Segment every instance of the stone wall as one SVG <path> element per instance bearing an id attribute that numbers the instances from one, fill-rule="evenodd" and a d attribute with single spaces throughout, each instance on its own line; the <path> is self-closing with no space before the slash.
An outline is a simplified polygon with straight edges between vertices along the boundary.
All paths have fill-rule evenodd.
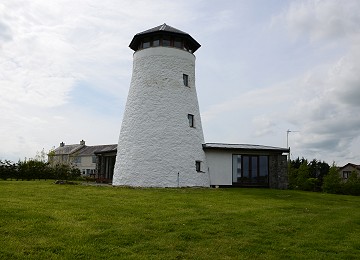
<path id="1" fill-rule="evenodd" d="M 287 156 L 285 155 L 270 155 L 269 158 L 269 187 L 275 189 L 287 189 L 288 187 L 288 179 Z"/>

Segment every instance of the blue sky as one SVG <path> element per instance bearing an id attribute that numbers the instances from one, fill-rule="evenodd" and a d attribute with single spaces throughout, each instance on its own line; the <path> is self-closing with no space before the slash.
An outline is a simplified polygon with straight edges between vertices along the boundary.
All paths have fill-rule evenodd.
<path id="1" fill-rule="evenodd" d="M 132 70 L 132 51 L 128 46 L 134 34 L 165 23 L 191 34 L 202 46 L 196 53 L 196 83 L 206 142 L 247 143 L 286 147 L 286 130 L 297 130 L 288 134 L 292 157 L 315 158 L 340 165 L 348 162 L 360 163 L 359 131 L 360 127 L 360 26 L 360 1 L 312 0 L 280 1 L 272 0 L 214 1 L 196 0 L 172 1 L 64 0 L 46 1 L 6 0 L 0 2 L 0 92 L 2 99 L 0 103 L 0 159 L 16 160 L 35 156 L 38 151 L 48 151 L 62 141 L 68 144 L 77 143 L 83 138 L 89 145 L 117 143 Z"/>

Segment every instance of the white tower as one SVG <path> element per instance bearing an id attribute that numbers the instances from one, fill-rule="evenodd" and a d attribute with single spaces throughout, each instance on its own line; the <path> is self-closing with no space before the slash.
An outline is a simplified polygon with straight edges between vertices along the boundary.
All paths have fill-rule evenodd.
<path id="1" fill-rule="evenodd" d="M 198 186 L 206 187 L 210 186 L 205 155 L 202 145 L 204 140 L 198 103 L 195 85 L 195 58 L 194 53 L 201 45 L 188 34 L 165 24 L 152 29 L 136 34 L 128 47 L 134 50 L 132 78 L 121 128 L 113 180 L 113 185 L 121 185 L 139 187 L 175 187 Z"/>

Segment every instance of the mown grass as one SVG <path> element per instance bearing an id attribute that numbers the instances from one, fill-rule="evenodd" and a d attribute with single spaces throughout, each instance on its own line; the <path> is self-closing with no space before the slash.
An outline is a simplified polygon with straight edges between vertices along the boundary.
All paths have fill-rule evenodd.
<path id="1" fill-rule="evenodd" d="M 86 186 L 55 185 L 48 181 L 0 181 L 0 259 L 360 259 L 360 197 L 293 191 L 260 189 L 139 189 Z"/>

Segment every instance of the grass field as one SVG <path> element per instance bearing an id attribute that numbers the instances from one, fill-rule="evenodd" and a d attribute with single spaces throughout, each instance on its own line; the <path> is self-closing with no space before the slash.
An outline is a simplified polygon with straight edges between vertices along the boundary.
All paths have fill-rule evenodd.
<path id="1" fill-rule="evenodd" d="M 0 259 L 360 259 L 360 197 L 293 191 L 260 189 L 138 189 L 73 185 L 56 185 L 48 181 L 0 181 Z"/>

